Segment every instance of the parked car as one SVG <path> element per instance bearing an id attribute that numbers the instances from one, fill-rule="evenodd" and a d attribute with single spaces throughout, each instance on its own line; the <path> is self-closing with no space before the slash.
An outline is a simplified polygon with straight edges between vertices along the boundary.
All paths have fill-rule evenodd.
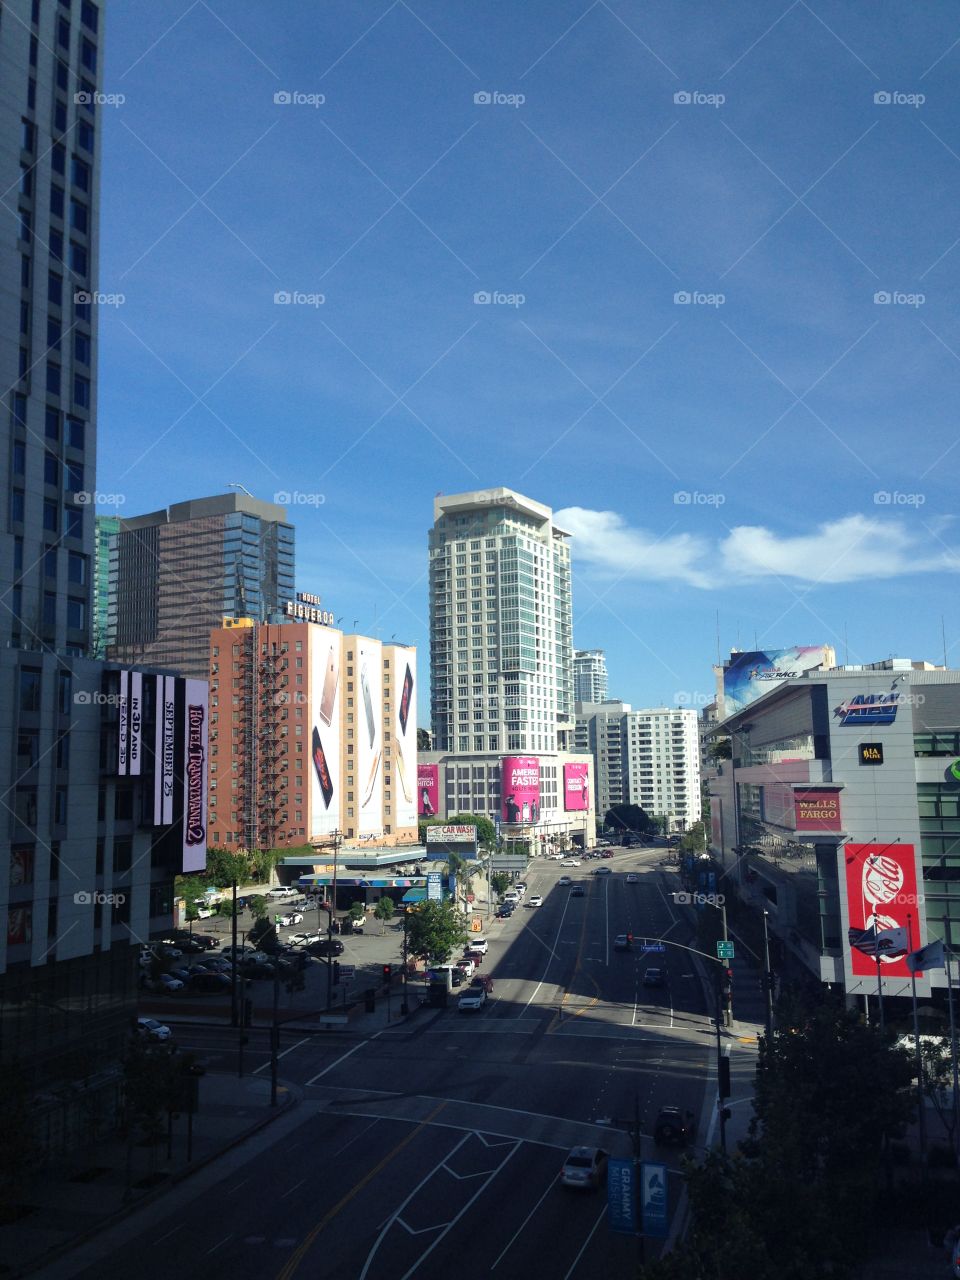
<path id="1" fill-rule="evenodd" d="M 281 916 L 279 923 L 284 927 L 291 927 L 303 923 L 304 917 L 302 913 L 298 912 L 289 912 Z"/>
<path id="2" fill-rule="evenodd" d="M 461 993 L 458 1002 L 458 1010 L 462 1012 L 467 1011 L 481 1011 L 485 1005 L 488 998 L 484 986 L 476 987 L 471 986 Z"/>
<path id="3" fill-rule="evenodd" d="M 165 959 L 178 959 L 182 958 L 183 953 L 179 948 L 165 942 L 161 942 L 156 945 L 155 950 L 158 955 Z"/>
<path id="4" fill-rule="evenodd" d="M 478 951 L 471 950 L 464 953 L 464 959 L 468 959 L 472 961 L 476 969 L 483 961 L 483 955 Z"/>
<path id="5" fill-rule="evenodd" d="M 230 991 L 232 986 L 230 977 L 226 974 L 210 971 L 194 972 L 190 978 L 190 990 L 214 994 L 222 994 Z"/>
<path id="6" fill-rule="evenodd" d="M 462 970 L 468 978 L 472 976 L 476 967 L 472 959 L 465 956 L 456 962 L 456 967 Z"/>
<path id="7" fill-rule="evenodd" d="M 472 938 L 465 946 L 464 951 L 476 951 L 485 956 L 488 950 L 488 941 L 483 937 Z"/>
<path id="8" fill-rule="evenodd" d="M 168 1041 L 172 1035 L 171 1029 L 157 1020 L 149 1017 L 137 1017 L 137 1032 L 145 1038 L 155 1041 Z"/>
<path id="9" fill-rule="evenodd" d="M 181 967 L 172 968 L 167 971 L 168 976 L 181 981 L 185 986 L 189 981 L 191 976 L 189 970 Z"/>
<path id="10" fill-rule="evenodd" d="M 276 972 L 275 963 L 268 961 L 256 961 L 243 964 L 241 971 L 243 978 L 250 980 L 272 980 Z"/>
<path id="11" fill-rule="evenodd" d="M 507 919 L 511 917 L 513 913 L 513 907 L 509 904 L 502 904 L 495 913 L 495 919 Z"/>
<path id="12" fill-rule="evenodd" d="M 494 986 L 492 976 L 485 974 L 477 974 L 470 980 L 470 987 L 482 987 L 488 995 L 492 994 Z"/>
<path id="13" fill-rule="evenodd" d="M 279 886 L 269 889 L 265 896 L 271 899 L 280 899 L 301 896 L 301 892 L 298 888 L 291 886 Z"/>
<path id="14" fill-rule="evenodd" d="M 236 947 L 229 945 L 223 948 L 220 955 L 227 960 L 231 960 L 245 956 L 252 956 L 257 948 L 246 944 L 238 944 Z"/>
<path id="15" fill-rule="evenodd" d="M 608 1156 L 604 1149 L 579 1146 L 571 1150 L 560 1172 L 561 1185 L 583 1189 L 598 1189 L 606 1180 Z"/>
<path id="16" fill-rule="evenodd" d="M 184 987 L 183 981 L 177 978 L 173 978 L 169 974 L 161 973 L 156 980 L 152 989 L 159 992 L 171 993 L 182 991 Z"/>
<path id="17" fill-rule="evenodd" d="M 530 898 L 526 905 L 529 908 L 536 908 L 542 906 L 543 902 L 543 897 L 539 894 L 533 894 Z"/>

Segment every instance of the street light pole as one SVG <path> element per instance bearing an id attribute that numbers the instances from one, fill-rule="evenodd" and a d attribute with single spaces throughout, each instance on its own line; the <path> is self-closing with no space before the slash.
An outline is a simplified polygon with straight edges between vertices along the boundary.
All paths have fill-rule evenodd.
<path id="1" fill-rule="evenodd" d="M 773 986 L 770 959 L 768 929 L 768 911 L 764 908 L 763 915 L 764 947 L 764 982 L 766 993 L 766 1032 L 768 1043 L 772 1040 L 773 1026 Z"/>
<path id="2" fill-rule="evenodd" d="M 328 939 L 327 960 L 327 999 L 326 1006 L 327 1012 L 332 1008 L 333 998 L 333 925 L 336 903 L 338 859 L 340 833 L 337 829 L 334 833 L 334 858 L 330 905 L 328 911 L 328 926 L 327 935 Z"/>
<path id="3" fill-rule="evenodd" d="M 236 968 L 237 952 L 237 882 L 234 878 L 231 885 L 232 894 L 231 938 L 232 944 L 231 991 L 231 1026 L 236 1027 L 239 1021 L 238 1010 L 237 972 Z"/>

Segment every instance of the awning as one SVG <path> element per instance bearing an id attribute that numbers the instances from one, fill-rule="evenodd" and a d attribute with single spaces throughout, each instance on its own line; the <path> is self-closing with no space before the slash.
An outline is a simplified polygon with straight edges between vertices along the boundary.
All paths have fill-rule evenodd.
<path id="1" fill-rule="evenodd" d="M 416 903 L 424 900 L 426 896 L 426 890 L 414 888 L 408 890 L 403 896 L 401 900 L 404 903 Z"/>

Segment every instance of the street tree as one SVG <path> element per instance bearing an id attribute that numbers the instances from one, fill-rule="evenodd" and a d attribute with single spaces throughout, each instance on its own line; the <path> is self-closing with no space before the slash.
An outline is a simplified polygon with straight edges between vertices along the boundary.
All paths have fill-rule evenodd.
<path id="1" fill-rule="evenodd" d="M 425 901 L 408 913 L 408 925 L 407 946 L 409 954 L 421 959 L 445 963 L 456 949 L 468 939 L 468 930 L 463 916 L 452 902 Z"/>
<path id="2" fill-rule="evenodd" d="M 365 921 L 366 915 L 364 905 L 359 901 L 355 901 L 350 904 L 348 915 L 352 926 L 360 922 Z"/>
<path id="3" fill-rule="evenodd" d="M 618 833 L 623 833 L 627 832 L 640 834 L 645 833 L 651 829 L 651 820 L 646 813 L 640 806 L 633 804 L 618 804 L 611 807 L 607 812 L 605 818 L 605 825 Z"/>
<path id="4" fill-rule="evenodd" d="M 265 897 L 261 895 L 257 895 L 250 898 L 249 903 L 249 909 L 255 921 L 259 921 L 265 918 L 268 913 L 268 907 Z"/>
<path id="5" fill-rule="evenodd" d="M 249 877 L 249 858 L 245 850 L 235 852 L 217 847 L 211 847 L 207 852 L 206 872 L 210 882 L 217 887 L 229 887 L 235 882 L 240 885 L 246 883 Z"/>
<path id="6" fill-rule="evenodd" d="M 381 923 L 381 935 L 383 935 L 385 924 L 392 920 L 395 913 L 395 905 L 392 898 L 388 894 L 383 894 L 379 899 L 374 910 L 374 917 Z"/>
<path id="7" fill-rule="evenodd" d="M 706 850 L 706 838 L 705 827 L 703 821 L 698 821 L 682 834 L 679 848 L 684 851 L 698 853 Z"/>
<path id="8" fill-rule="evenodd" d="M 491 876 L 491 888 L 499 897 L 506 893 L 509 888 L 511 881 L 509 874 L 505 872 L 494 872 Z"/>

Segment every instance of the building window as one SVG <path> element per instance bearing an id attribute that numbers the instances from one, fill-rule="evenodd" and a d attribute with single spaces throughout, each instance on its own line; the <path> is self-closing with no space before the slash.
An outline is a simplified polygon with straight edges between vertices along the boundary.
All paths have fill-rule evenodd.
<path id="1" fill-rule="evenodd" d="M 74 380 L 73 399 L 76 406 L 82 408 L 90 408 L 90 380 L 78 374 L 74 374 Z"/>
<path id="2" fill-rule="evenodd" d="M 85 162 L 74 156 L 72 159 L 71 174 L 73 185 L 82 191 L 88 192 L 90 188 L 90 168 Z"/>
<path id="3" fill-rule="evenodd" d="M 62 304 L 62 277 L 51 272 L 48 275 L 48 301 L 59 308 Z"/>

